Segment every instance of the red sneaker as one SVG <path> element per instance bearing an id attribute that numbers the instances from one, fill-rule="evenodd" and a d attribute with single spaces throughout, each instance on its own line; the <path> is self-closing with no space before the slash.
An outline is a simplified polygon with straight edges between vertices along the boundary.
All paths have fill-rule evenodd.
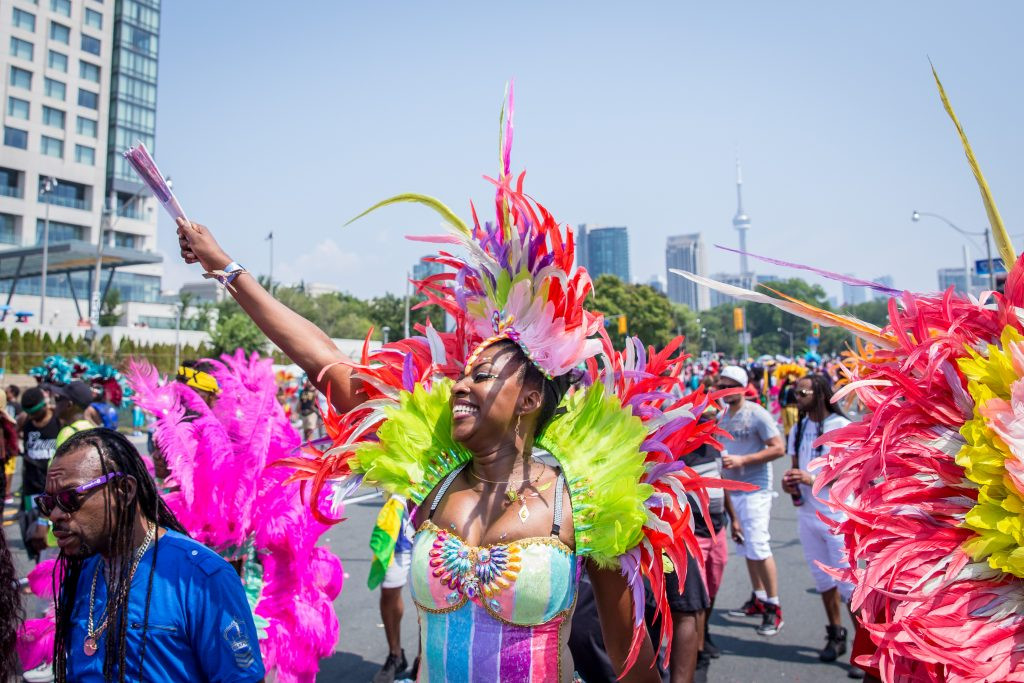
<path id="1" fill-rule="evenodd" d="M 765 603 L 760 600 L 753 592 L 750 599 L 739 608 L 728 611 L 728 616 L 739 617 L 753 617 L 762 616 L 765 612 Z"/>

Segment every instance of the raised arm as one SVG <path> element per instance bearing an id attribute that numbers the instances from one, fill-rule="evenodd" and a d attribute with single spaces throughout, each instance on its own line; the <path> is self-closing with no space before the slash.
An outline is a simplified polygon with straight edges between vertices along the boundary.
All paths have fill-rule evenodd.
<path id="1" fill-rule="evenodd" d="M 336 363 L 347 359 L 326 334 L 311 322 L 293 311 L 276 299 L 260 285 L 254 276 L 246 273 L 235 278 L 229 291 L 245 312 L 273 343 L 303 369 L 317 388 L 331 399 L 334 408 L 344 413 L 364 401 L 359 382 L 352 380 L 349 368 Z M 221 247 L 207 227 L 178 218 L 178 235 L 182 258 L 188 263 L 198 263 L 208 272 L 224 269 L 233 261 Z M 320 380 L 321 370 L 332 365 Z"/>

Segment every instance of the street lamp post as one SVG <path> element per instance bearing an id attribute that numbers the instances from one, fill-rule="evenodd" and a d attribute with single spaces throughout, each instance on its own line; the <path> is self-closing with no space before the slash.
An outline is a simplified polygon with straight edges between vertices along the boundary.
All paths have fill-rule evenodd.
<path id="1" fill-rule="evenodd" d="M 382 326 L 383 340 L 383 344 L 387 344 L 389 340 L 389 335 L 391 328 L 388 326 Z"/>
<path id="2" fill-rule="evenodd" d="M 99 320 L 102 303 L 100 295 L 100 284 L 102 273 L 102 265 L 105 242 L 105 234 L 113 231 L 117 224 L 116 211 L 116 192 L 112 189 L 100 224 L 94 278 L 90 304 L 90 322 L 93 329 L 99 327 Z M 147 187 L 144 185 L 122 205 L 126 210 L 145 195 Z M 169 188 L 174 187 L 170 177 L 165 179 Z"/>
<path id="3" fill-rule="evenodd" d="M 58 182 L 55 178 L 49 177 L 43 177 L 41 180 L 41 187 L 42 193 L 45 197 L 45 204 L 44 227 L 42 239 L 43 241 L 43 246 L 41 270 L 40 311 L 39 321 L 41 325 L 45 325 L 45 307 L 47 292 L 49 231 L 49 217 L 51 198 L 51 194 L 54 188 L 58 186 Z"/>
<path id="4" fill-rule="evenodd" d="M 787 330 L 783 328 L 779 327 L 777 332 L 785 334 L 789 337 L 790 351 L 790 358 L 792 359 L 794 356 L 794 334 Z"/>
<path id="5" fill-rule="evenodd" d="M 707 328 L 701 328 L 701 337 L 709 340 L 712 346 L 712 354 L 717 354 L 717 346 L 715 337 L 707 334 Z"/>
<path id="6" fill-rule="evenodd" d="M 989 288 L 994 291 L 996 286 L 995 281 L 994 264 L 991 249 L 991 242 L 990 229 L 986 227 L 982 232 L 972 232 L 964 230 L 945 217 L 941 215 L 929 212 L 920 212 L 915 210 L 912 214 L 912 221 L 917 222 L 924 216 L 935 218 L 945 223 L 950 227 L 966 237 L 985 237 L 985 242 L 986 256 L 988 265 Z M 965 271 L 966 291 L 969 293 L 971 289 L 971 283 L 969 263 L 965 259 Z M 1010 264 L 1003 264 L 1008 267 Z"/>

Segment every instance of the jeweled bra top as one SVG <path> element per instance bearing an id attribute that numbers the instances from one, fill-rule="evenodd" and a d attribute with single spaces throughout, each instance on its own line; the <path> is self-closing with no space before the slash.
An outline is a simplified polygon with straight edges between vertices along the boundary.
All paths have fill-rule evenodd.
<path id="1" fill-rule="evenodd" d="M 410 582 L 413 599 L 419 607 L 429 612 L 449 612 L 457 610 L 471 602 L 481 607 L 499 621 L 522 626 L 536 626 L 549 621 L 573 606 L 578 576 L 576 554 L 559 539 L 563 492 L 563 476 L 559 475 L 556 486 L 552 534 L 548 537 L 534 537 L 483 546 L 471 546 L 453 532 L 439 528 L 428 518 L 417 531 L 413 545 Z M 430 518 L 452 482 L 464 468 L 465 464 L 446 476 L 432 503 Z"/>

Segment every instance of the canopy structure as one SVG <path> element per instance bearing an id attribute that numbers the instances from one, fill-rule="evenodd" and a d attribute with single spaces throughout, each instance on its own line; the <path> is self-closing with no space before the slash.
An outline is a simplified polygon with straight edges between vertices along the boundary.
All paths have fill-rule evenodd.
<path id="1" fill-rule="evenodd" d="M 71 276 L 77 272 L 89 272 L 89 291 L 93 290 L 97 256 L 97 246 L 79 239 L 49 244 L 47 258 L 47 276 L 63 275 L 67 280 L 79 318 L 83 318 L 81 307 Z M 0 321 L 5 320 L 10 310 L 10 304 L 21 279 L 42 277 L 43 245 L 0 251 L 0 283 L 10 282 L 5 303 L 0 308 Z M 101 270 L 106 273 L 101 299 L 105 299 L 112 283 L 115 271 L 121 267 L 159 263 L 163 260 L 161 255 L 123 247 L 104 246 L 101 261 Z"/>

